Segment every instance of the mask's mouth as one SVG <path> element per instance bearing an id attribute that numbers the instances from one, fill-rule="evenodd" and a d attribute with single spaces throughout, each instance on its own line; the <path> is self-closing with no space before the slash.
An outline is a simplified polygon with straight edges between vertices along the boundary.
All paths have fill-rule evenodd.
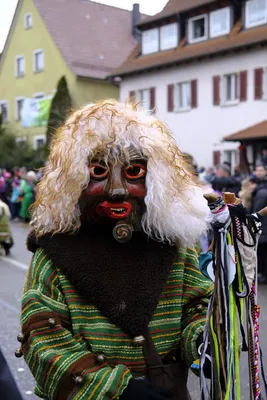
<path id="1" fill-rule="evenodd" d="M 128 217 L 132 209 L 132 207 L 131 203 L 127 202 L 115 203 L 105 201 L 97 205 L 96 209 L 96 213 L 101 217 L 108 217 L 114 219 L 123 219 Z"/>

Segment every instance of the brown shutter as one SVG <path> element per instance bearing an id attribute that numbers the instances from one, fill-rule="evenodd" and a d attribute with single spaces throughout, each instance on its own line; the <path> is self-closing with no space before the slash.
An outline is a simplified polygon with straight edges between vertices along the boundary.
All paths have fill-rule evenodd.
<path id="1" fill-rule="evenodd" d="M 167 90 L 168 106 L 168 112 L 173 112 L 174 108 L 174 86 L 175 85 L 171 84 L 169 86 L 168 84 Z"/>
<path id="2" fill-rule="evenodd" d="M 254 70 L 254 94 L 255 100 L 259 100 L 262 99 L 263 93 L 263 69 L 261 68 L 259 68 Z"/>
<path id="3" fill-rule="evenodd" d="M 136 92 L 134 91 L 130 91 L 129 93 L 130 101 L 134 103 L 136 100 Z"/>
<path id="4" fill-rule="evenodd" d="M 213 151 L 213 166 L 219 165 L 221 160 L 221 155 L 220 151 Z"/>
<path id="5" fill-rule="evenodd" d="M 220 105 L 220 76 L 214 76 L 213 79 L 213 105 Z"/>
<path id="6" fill-rule="evenodd" d="M 154 109 L 156 105 L 156 97 L 155 99 L 156 93 L 156 89 L 154 88 L 150 88 L 150 110 L 154 110 Z"/>
<path id="7" fill-rule="evenodd" d="M 240 74 L 240 101 L 246 101 L 247 99 L 247 71 L 241 71 Z"/>
<path id="8" fill-rule="evenodd" d="M 197 99 L 198 95 L 197 90 L 197 80 L 192 80 L 191 83 L 191 107 L 193 108 L 197 108 Z"/>

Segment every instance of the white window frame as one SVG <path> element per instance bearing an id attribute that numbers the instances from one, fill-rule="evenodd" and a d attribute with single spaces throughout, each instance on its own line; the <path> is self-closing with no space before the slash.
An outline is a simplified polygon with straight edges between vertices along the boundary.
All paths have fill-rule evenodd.
<path id="1" fill-rule="evenodd" d="M 159 35 L 160 45 L 160 50 L 163 51 L 167 50 L 174 49 L 178 46 L 179 42 L 179 34 L 178 23 L 176 22 L 173 23 L 161 26 L 160 29 Z M 175 42 L 173 42 L 173 44 L 165 46 L 162 45 L 163 41 L 164 41 L 163 37 L 163 33 L 166 28 L 171 27 L 175 27 Z"/>
<path id="2" fill-rule="evenodd" d="M 154 28 L 152 29 L 146 30 L 142 32 L 142 55 L 147 55 L 155 53 L 159 51 L 159 39 L 160 41 L 159 34 L 159 28 Z M 144 51 L 144 37 L 145 33 L 152 32 L 152 31 L 157 32 L 157 48 L 153 48 L 152 51 Z"/>
<path id="3" fill-rule="evenodd" d="M 224 106 L 232 106 L 236 105 L 240 103 L 240 74 L 236 72 L 225 73 L 221 78 L 221 84 L 220 91 L 222 94 L 222 98 L 221 105 Z M 226 99 L 226 89 L 227 91 L 226 84 L 226 78 L 232 75 L 236 75 L 237 77 L 237 99 L 233 99 L 229 100 Z M 233 82 L 231 85 L 233 91 Z"/>
<path id="4" fill-rule="evenodd" d="M 34 150 L 37 150 L 38 148 L 37 144 L 38 140 L 43 139 L 44 141 L 44 146 L 46 143 L 46 135 L 42 134 L 44 135 L 37 135 L 33 137 L 33 146 Z"/>
<path id="5" fill-rule="evenodd" d="M 24 16 L 24 26 L 26 30 L 27 28 L 27 30 L 32 28 L 33 26 L 33 20 L 32 13 L 26 13 Z M 30 17 L 31 17 L 31 26 L 28 26 L 27 23 L 27 18 Z"/>
<path id="6" fill-rule="evenodd" d="M 150 88 L 143 88 L 145 89 L 141 89 L 136 92 L 136 100 L 141 106 L 145 111 L 150 111 Z M 144 100 L 144 92 L 146 92 L 148 97 L 148 102 Z"/>
<path id="7" fill-rule="evenodd" d="M 39 73 L 44 71 L 45 67 L 44 50 L 42 49 L 36 49 L 35 51 L 34 49 L 33 56 L 33 72 L 35 73 Z M 36 65 L 36 54 L 41 53 L 42 51 L 43 57 L 43 69 L 37 70 Z"/>
<path id="8" fill-rule="evenodd" d="M 33 94 L 33 98 L 37 99 L 41 99 L 41 98 L 45 97 L 45 96 L 44 92 L 37 92 Z"/>
<path id="9" fill-rule="evenodd" d="M 267 0 L 265 0 L 265 17 L 264 21 L 255 22 L 253 23 L 249 23 L 249 4 L 256 0 L 247 0 L 245 6 L 245 27 L 247 28 L 251 28 L 257 26 L 262 25 L 266 23 L 267 23 Z"/>
<path id="10" fill-rule="evenodd" d="M 25 100 L 25 97 L 23 96 L 19 96 L 15 98 L 15 120 L 18 122 L 22 120 L 20 118 L 19 120 L 18 111 L 18 101 L 23 100 Z"/>
<path id="11" fill-rule="evenodd" d="M 191 81 L 183 81 L 175 84 L 174 89 L 174 112 L 183 112 L 190 111 L 192 108 L 192 100 L 191 85 Z M 181 106 L 180 103 L 180 91 L 183 84 L 187 84 L 189 86 L 190 100 L 190 104 L 186 106 Z"/>
<path id="12" fill-rule="evenodd" d="M 17 78 L 22 77 L 26 76 L 25 75 L 25 56 L 21 54 L 22 55 L 16 55 L 15 60 L 15 75 Z M 24 70 L 22 74 L 18 74 L 18 60 L 21 59 L 23 58 L 24 62 Z"/>
<path id="13" fill-rule="evenodd" d="M 231 29 L 231 10 L 229 6 L 211 12 L 209 15 L 209 32 L 210 38 L 214 38 L 225 35 L 229 34 Z M 227 12 L 227 26 L 225 30 L 220 32 L 221 33 L 214 33 L 213 29 L 212 18 L 220 13 L 221 12 Z"/>
<path id="14" fill-rule="evenodd" d="M 1 122 L 6 123 L 9 121 L 9 104 L 8 100 L 0 100 L 0 115 L 1 113 L 1 107 L 2 105 L 6 105 L 7 107 L 6 106 L 7 110 L 7 118 Z"/>
<path id="15" fill-rule="evenodd" d="M 203 41 L 208 39 L 208 14 L 203 14 L 189 19 L 188 22 L 188 33 L 189 43 L 195 43 Z M 204 18 L 205 24 L 205 33 L 203 37 L 194 39 L 193 36 L 193 23 L 198 20 Z"/>

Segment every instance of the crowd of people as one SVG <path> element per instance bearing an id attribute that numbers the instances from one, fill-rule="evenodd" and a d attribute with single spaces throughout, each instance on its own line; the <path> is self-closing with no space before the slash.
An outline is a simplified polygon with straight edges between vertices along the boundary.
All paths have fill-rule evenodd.
<path id="1" fill-rule="evenodd" d="M 36 184 L 41 175 L 33 171 L 29 171 L 23 167 L 21 168 L 15 168 L 11 171 L 5 170 L 0 170 L 0 237 L 1 253 L 4 255 L 8 255 L 13 244 L 13 239 L 9 223 L 10 219 L 14 221 L 20 221 L 26 223 L 30 222 L 30 208 L 34 201 Z"/>
<path id="2" fill-rule="evenodd" d="M 242 204 L 245 206 L 249 213 L 254 213 L 262 209 L 267 206 L 267 169 L 265 163 L 259 163 L 249 177 L 245 177 L 241 172 L 239 168 L 235 168 L 234 174 L 231 174 L 231 169 L 229 163 L 224 163 L 224 164 L 216 166 L 216 168 L 207 170 L 201 169 L 198 173 L 199 179 L 205 192 L 210 192 L 214 191 L 220 194 L 224 192 L 231 192 L 233 193 L 242 200 Z M 262 225 L 262 233 L 259 240 L 258 249 L 258 279 L 259 283 L 267 283 L 267 257 L 266 253 L 267 237 L 267 220 Z M 211 236 L 207 239 L 202 239 L 202 249 L 206 250 L 211 242 Z"/>

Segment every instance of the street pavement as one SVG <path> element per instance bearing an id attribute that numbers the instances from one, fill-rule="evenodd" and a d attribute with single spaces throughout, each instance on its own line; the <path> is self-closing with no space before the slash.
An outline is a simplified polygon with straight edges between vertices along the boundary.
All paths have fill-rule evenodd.
<path id="1" fill-rule="evenodd" d="M 20 306 L 21 296 L 27 270 L 29 264 L 31 259 L 31 253 L 26 250 L 26 238 L 30 228 L 26 225 L 21 223 L 13 223 L 12 228 L 15 244 L 9 257 L 0 257 L 0 319 L 1 323 L 0 336 L 0 346 L 9 364 L 11 370 L 21 392 L 24 400 L 32 400 L 38 397 L 34 395 L 34 380 L 23 358 L 15 359 L 14 350 L 20 346 L 16 339 L 17 335 L 20 330 L 19 324 Z M 259 291 L 259 305 L 261 306 L 260 333 L 261 342 L 265 363 L 267 367 L 267 286 L 260 286 Z M 241 361 L 242 400 L 249 400 L 247 366 L 247 354 L 243 353 Z M 190 373 L 189 386 L 190 392 L 192 396 L 192 400 L 199 400 L 198 379 Z M 5 400 L 14 400 L 12 399 L 2 399 Z"/>

